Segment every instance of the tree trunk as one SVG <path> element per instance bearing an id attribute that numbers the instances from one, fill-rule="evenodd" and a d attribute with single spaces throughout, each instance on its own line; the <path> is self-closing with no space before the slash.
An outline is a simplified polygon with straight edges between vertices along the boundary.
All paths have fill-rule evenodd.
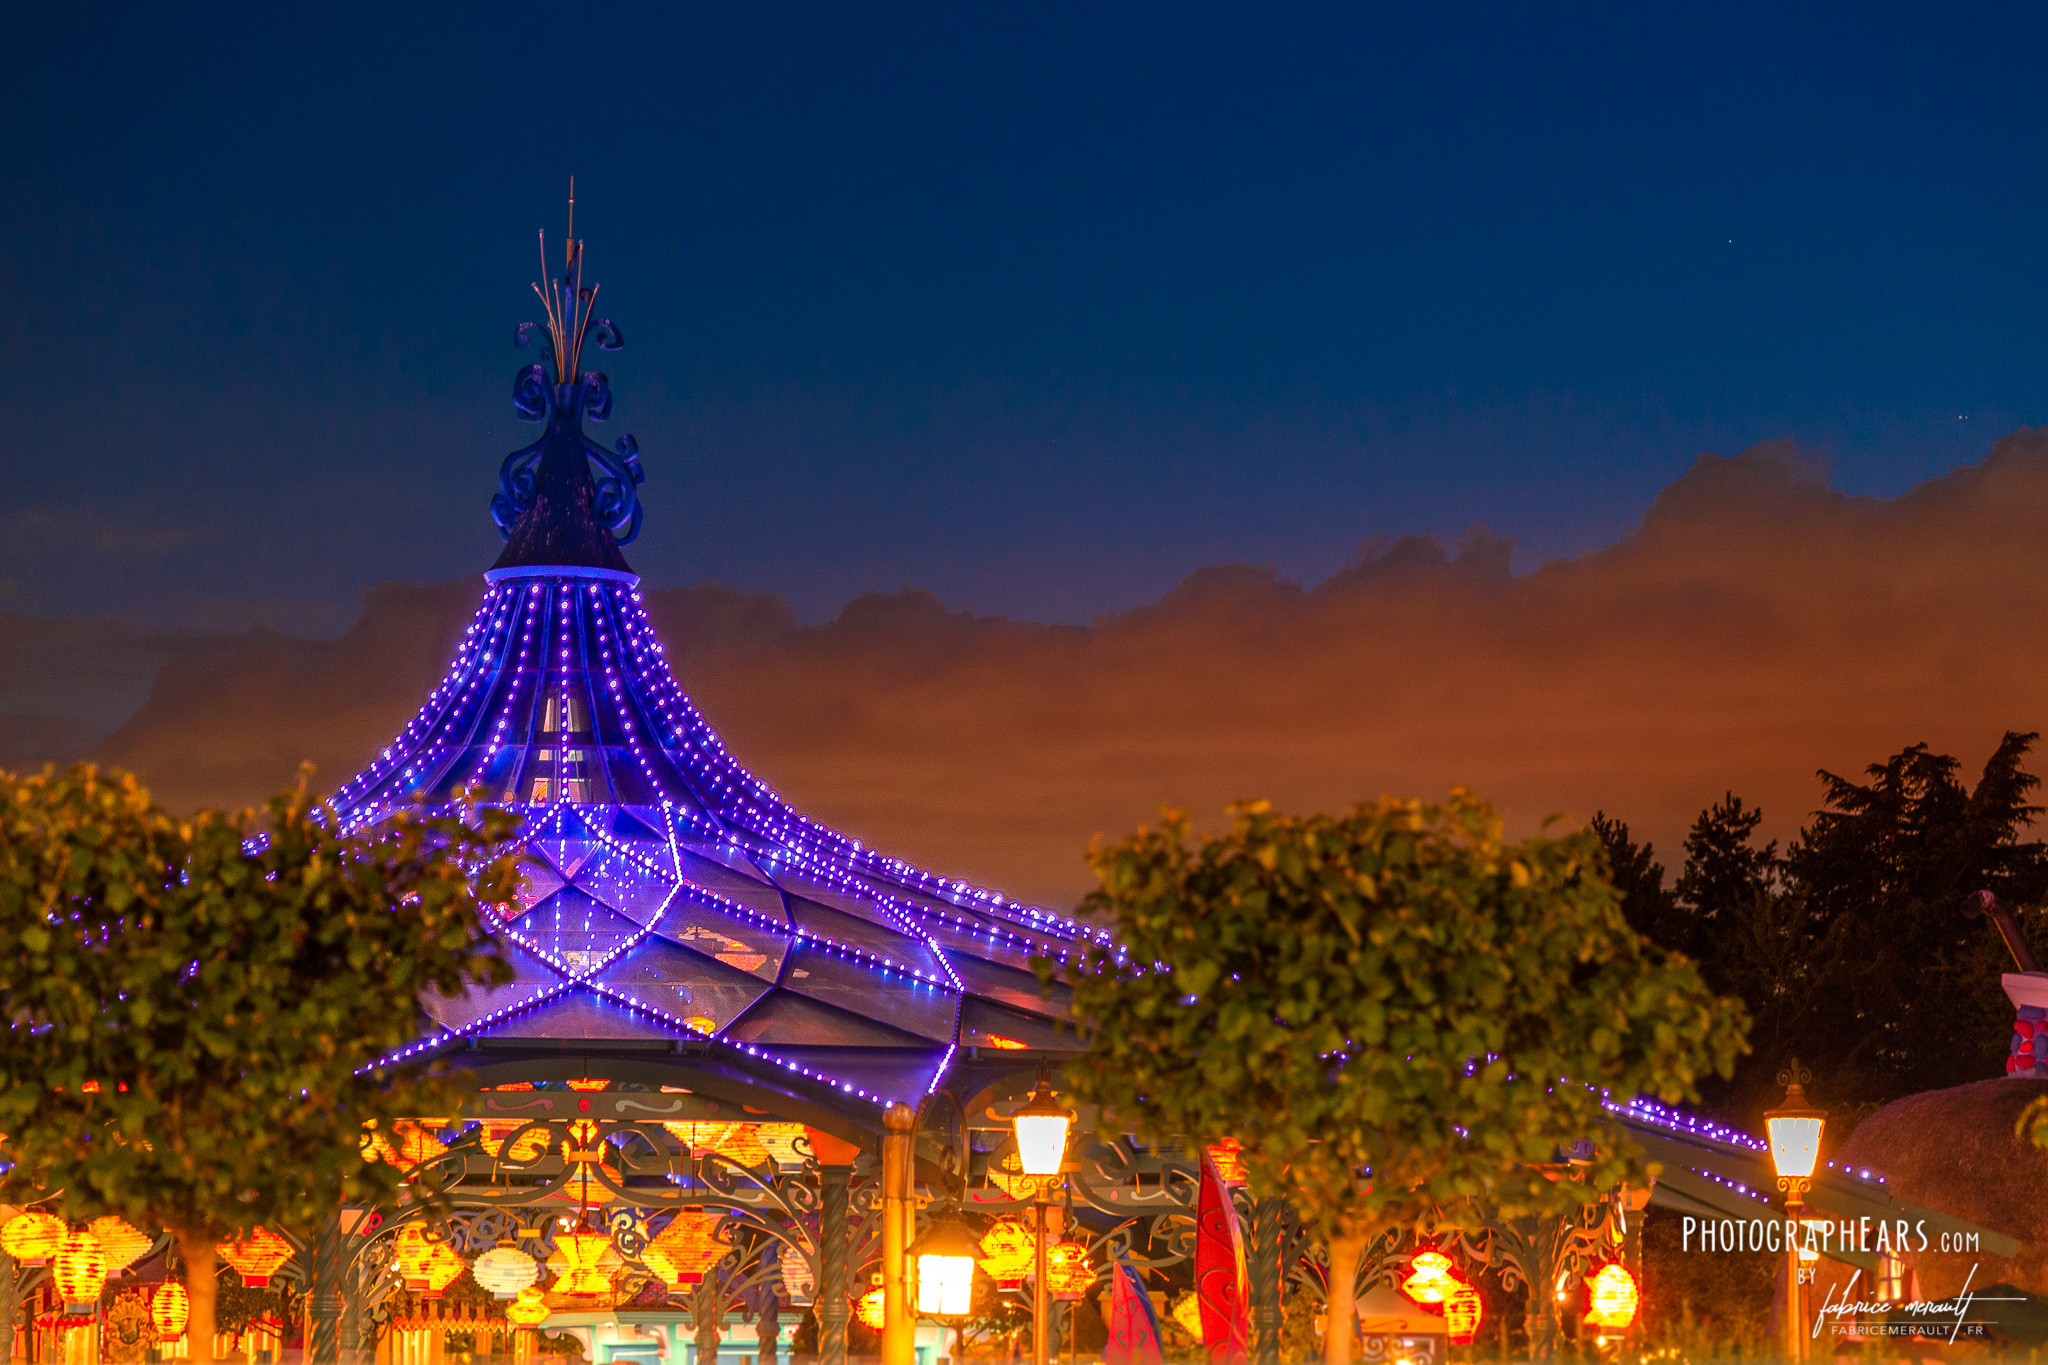
<path id="1" fill-rule="evenodd" d="M 173 1238 L 185 1267 L 189 1314 L 186 1335 L 189 1365 L 210 1365 L 214 1358 L 217 1288 L 217 1250 L 215 1241 L 203 1232 L 173 1229 Z"/>
<path id="2" fill-rule="evenodd" d="M 1355 1280 L 1360 1260 L 1371 1239 L 1365 1232 L 1345 1230 L 1329 1241 L 1329 1278 L 1327 1287 L 1324 1344 L 1324 1365 L 1350 1365 L 1355 1314 Z"/>
<path id="3" fill-rule="evenodd" d="M 16 1263 L 12 1257 L 0 1251 L 0 1365 L 11 1365 L 14 1357 L 15 1324 L 18 1310 L 17 1276 Z"/>

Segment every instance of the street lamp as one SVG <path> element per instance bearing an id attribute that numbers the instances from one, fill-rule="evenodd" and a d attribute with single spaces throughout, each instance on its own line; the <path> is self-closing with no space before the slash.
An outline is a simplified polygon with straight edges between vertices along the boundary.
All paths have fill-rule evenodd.
<path id="1" fill-rule="evenodd" d="M 1802 1084 L 1812 1079 L 1810 1072 L 1794 1061 L 1777 1079 L 1788 1088 L 1783 1104 L 1765 1114 L 1767 1133 L 1779 1189 L 1785 1193 L 1785 1220 L 1789 1235 L 1786 1251 L 1786 1342 L 1788 1361 L 1799 1362 L 1806 1359 L 1807 1334 L 1802 1307 L 1802 1272 L 1798 1234 L 1805 1193 L 1810 1190 L 1827 1113 L 1807 1103 Z"/>
<path id="2" fill-rule="evenodd" d="M 1034 1206 L 1035 1273 L 1034 1290 L 1034 1365 L 1050 1365 L 1050 1349 L 1046 1211 L 1049 1188 L 1058 1178 L 1064 1164 L 1068 1133 L 1075 1114 L 1057 1105 L 1046 1065 L 1041 1064 L 1034 1091 L 1012 1116 L 1020 1167 L 1025 1175 L 1037 1177 Z"/>
<path id="3" fill-rule="evenodd" d="M 921 1315 L 958 1318 L 971 1312 L 974 1267 L 980 1251 L 978 1238 L 958 1219 L 950 1214 L 941 1214 L 910 1248 L 918 1269 L 917 1310 Z"/>

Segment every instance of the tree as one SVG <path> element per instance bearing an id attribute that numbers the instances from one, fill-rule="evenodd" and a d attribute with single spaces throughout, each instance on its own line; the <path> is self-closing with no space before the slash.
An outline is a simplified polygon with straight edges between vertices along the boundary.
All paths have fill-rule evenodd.
<path id="1" fill-rule="evenodd" d="M 1664 887 L 1664 869 L 1655 859 L 1654 846 L 1647 842 L 1639 846 L 1633 842 L 1628 824 L 1599 810 L 1588 825 L 1599 841 L 1605 855 L 1608 880 L 1617 893 L 1625 919 L 1641 936 L 1667 949 L 1686 951 L 1687 925 L 1678 918 L 1675 893 Z"/>
<path id="2" fill-rule="evenodd" d="M 1746 1028 L 1740 1004 L 1714 998 L 1690 963 L 1657 950 L 1626 924 L 1592 832 L 1505 845 L 1494 810 L 1458 789 L 1443 806 L 1386 799 L 1338 815 L 1280 816 L 1262 801 L 1233 807 L 1229 833 L 1196 840 L 1184 812 L 1089 855 L 1100 884 L 1086 908 L 1115 923 L 1116 945 L 1093 948 L 1071 967 L 1076 1014 L 1091 1032 L 1090 1054 L 1064 1072 L 1069 1088 L 1152 1137 L 1238 1138 L 1255 1190 L 1284 1192 L 1330 1250 L 1328 1359 L 1348 1361 L 1354 1273 L 1365 1246 L 1391 1229 L 1421 1225 L 1472 1198 L 1512 1215 L 1576 1206 L 1623 1181 L 1639 1158 L 1614 1131 L 1582 1183 L 1549 1180 L 1536 1168 L 1579 1139 L 1608 1130 L 1601 1092 L 1691 1098 L 1703 1073 L 1730 1068 Z"/>
<path id="3" fill-rule="evenodd" d="M 417 1035 L 421 991 L 457 992 L 510 979 L 479 903 L 509 901 L 516 883 L 508 815 L 482 811 L 474 822 L 403 813 L 370 833 L 348 836 L 298 788 L 272 799 L 263 812 L 169 817 L 131 776 L 79 766 L 62 775 L 0 776 L 0 1001 L 10 1026 L 0 1059 L 0 1118 L 13 1164 L 0 1178 L 0 1200 L 44 1203 L 77 1220 L 112 1212 L 171 1232 L 188 1274 L 191 1358 L 211 1358 L 218 1241 L 260 1225 L 310 1232 L 340 1204 L 387 1201 L 402 1177 L 392 1165 L 365 1159 L 364 1128 L 449 1109 L 455 1090 L 446 1074 L 372 1069 Z"/>

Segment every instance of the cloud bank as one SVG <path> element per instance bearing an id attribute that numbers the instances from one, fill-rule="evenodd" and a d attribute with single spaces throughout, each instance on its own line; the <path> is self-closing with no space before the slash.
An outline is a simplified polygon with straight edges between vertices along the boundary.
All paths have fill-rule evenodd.
<path id="1" fill-rule="evenodd" d="M 1668 865 L 1693 814 L 1728 788 L 1761 805 L 1782 838 L 1816 803 L 1815 769 L 1853 770 L 1918 740 L 1980 763 L 2004 729 L 2048 727 L 2048 431 L 2020 431 L 1982 460 L 1888 500 L 1831 491 L 1823 467 L 1783 443 L 1701 460 L 1658 496 L 1632 537 L 1601 551 L 1511 576 L 1509 543 L 1477 528 L 1455 544 L 1421 536 L 1367 546 L 1348 569 L 1310 589 L 1241 564 L 1201 569 L 1156 603 L 1079 628 L 970 616 L 918 590 L 856 598 L 830 623 L 804 628 L 783 600 L 711 584 L 647 592 L 648 605 L 687 686 L 734 754 L 807 812 L 921 864 L 1050 905 L 1070 905 L 1090 884 L 1081 854 L 1093 835 L 1120 835 L 1173 803 L 1215 825 L 1227 800 L 1262 795 L 1287 808 L 1334 807 L 1385 792 L 1433 796 L 1462 783 L 1501 803 L 1516 828 L 1605 808 L 1655 839 Z M 169 805 L 246 803 L 286 783 L 305 758 L 331 790 L 404 724 L 444 667 L 482 589 L 473 581 L 374 589 L 355 628 L 326 643 L 258 633 L 184 642 L 167 656 L 139 713 L 96 745 L 97 757 L 137 769 Z"/>

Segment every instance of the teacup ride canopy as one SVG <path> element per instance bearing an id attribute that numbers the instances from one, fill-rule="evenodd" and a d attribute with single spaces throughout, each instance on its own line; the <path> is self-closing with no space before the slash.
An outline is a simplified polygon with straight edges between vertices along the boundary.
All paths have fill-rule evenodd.
<path id="1" fill-rule="evenodd" d="M 732 758 L 674 678 L 621 548 L 640 531 L 638 447 L 628 435 L 608 451 L 582 431 L 611 413 L 608 378 L 580 367 L 586 341 L 608 351 L 624 344 L 617 326 L 589 315 L 596 289 L 580 289 L 581 243 L 571 243 L 565 277 L 540 289 L 550 320 L 518 330 L 520 346 L 538 331 L 542 357 L 515 378 L 514 409 L 544 434 L 505 460 L 491 513 L 506 541 L 451 668 L 409 725 L 334 798 L 345 825 L 359 829 L 410 806 L 448 807 L 467 792 L 522 815 L 521 849 L 535 858 L 516 901 L 498 908 L 513 982 L 457 998 L 423 997 L 423 1035 L 390 1064 L 462 1050 L 484 1088 L 595 1077 L 627 1090 L 670 1090 L 662 1101 L 735 1118 L 734 1108 L 815 1126 L 866 1147 L 891 1103 L 920 1104 L 942 1091 L 964 1104 L 1046 1057 L 1077 1049 L 1064 983 L 1042 992 L 1031 958 L 1066 959 L 1088 936 L 1075 922 L 915 868 L 802 815 Z"/>

